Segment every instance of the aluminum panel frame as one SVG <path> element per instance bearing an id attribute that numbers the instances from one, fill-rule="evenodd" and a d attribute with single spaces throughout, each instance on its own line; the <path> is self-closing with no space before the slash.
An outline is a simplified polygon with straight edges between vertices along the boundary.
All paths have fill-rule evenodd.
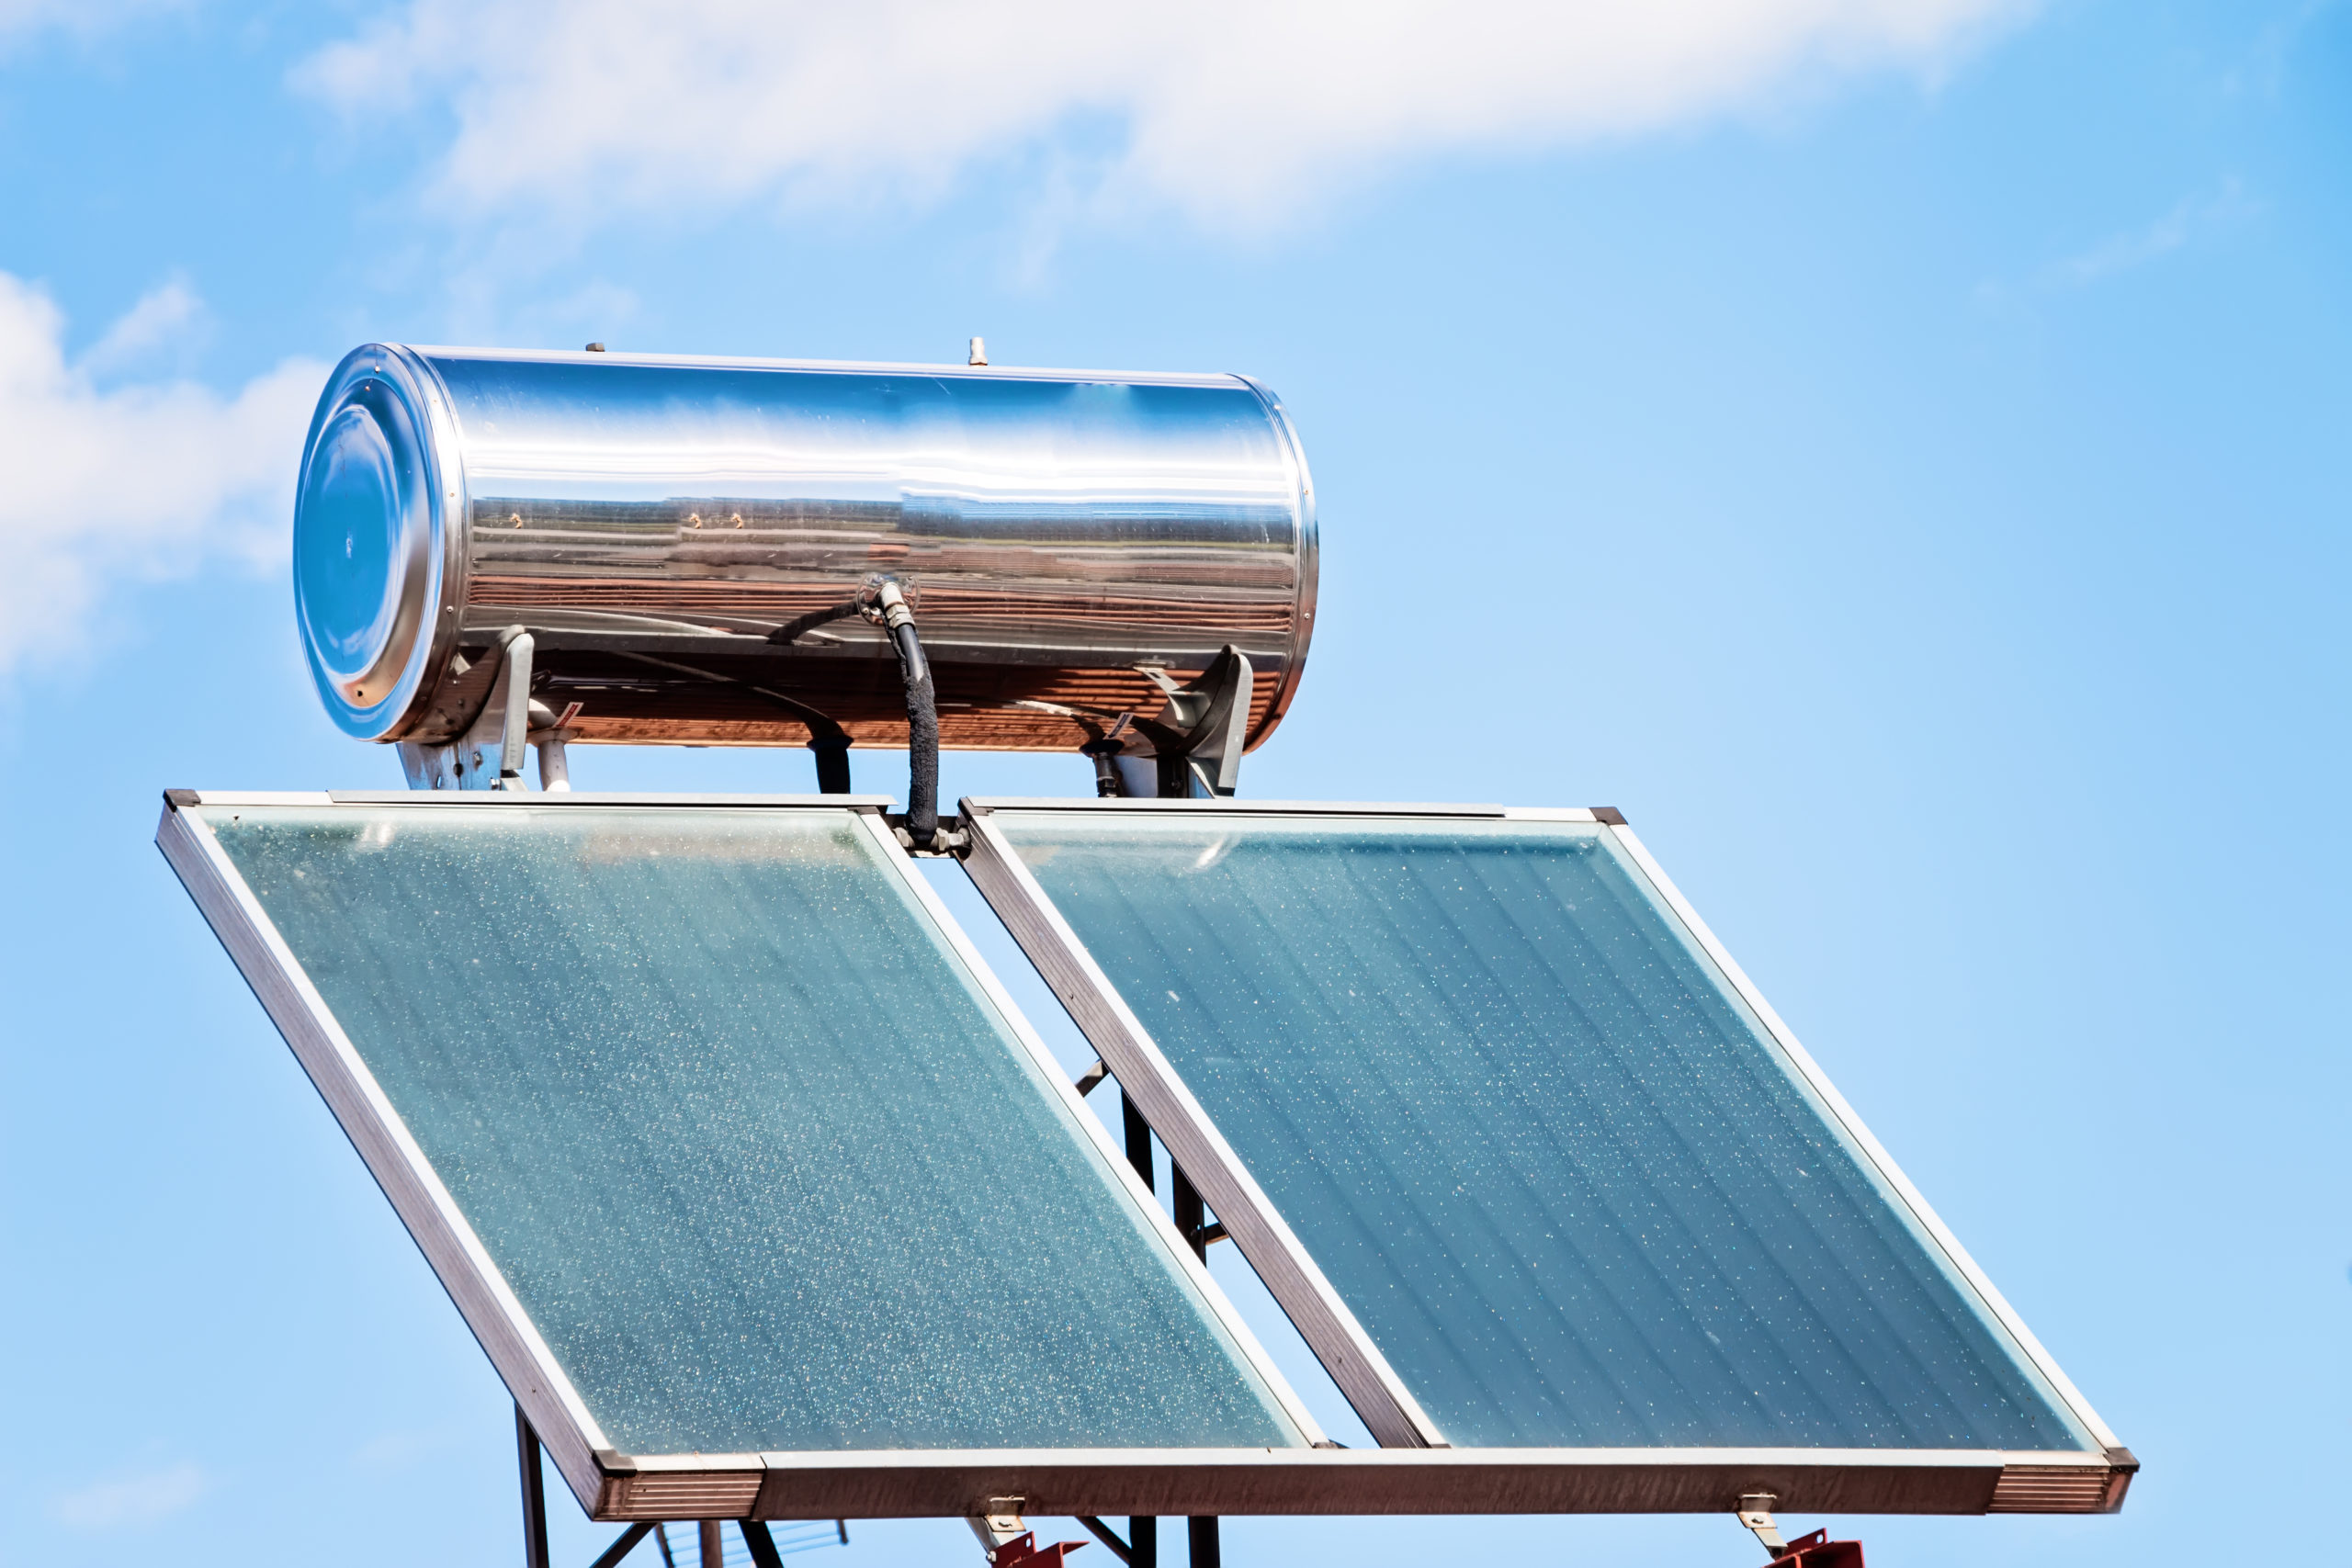
<path id="1" fill-rule="evenodd" d="M 1983 1515 L 1991 1512 L 2113 1513 L 2132 1475 L 2131 1463 L 2086 1462 L 2081 1456 L 1984 1450 L 1400 1449 L 837 1451 L 619 1459 L 593 1515 L 603 1521 L 712 1517 L 775 1520 L 978 1516 L 1014 1497 L 1028 1517 L 1731 1513 L 1752 1493 L 1772 1493 L 1784 1514 Z"/>
<path id="2" fill-rule="evenodd" d="M 991 802 L 964 801 L 968 842 L 963 866 L 1128 1095 L 1248 1258 L 1365 1425 L 1385 1449 L 1448 1447 L 1436 1424 L 1421 1407 L 1112 984 L 990 820 Z"/>
<path id="3" fill-rule="evenodd" d="M 394 806 L 718 807 L 849 811 L 993 1008 L 1179 1269 L 1308 1445 L 1305 1450 L 1240 1450 L 1246 1454 L 1318 1452 L 1329 1440 L 1222 1291 L 1069 1083 L 1065 1073 L 882 818 L 890 796 L 379 792 L 205 792 L 167 790 L 155 841 L 398 1214 L 589 1517 L 603 1520 L 800 1517 L 750 1513 L 771 1474 L 813 1466 L 822 1471 L 837 1453 L 629 1456 L 616 1450 L 362 1057 L 212 832 L 181 807 Z M 1145 1473 L 1166 1461 L 1162 1450 L 1044 1450 L 1038 1455 L 1081 1455 L 1071 1473 L 1109 1471 Z M 854 1455 L 858 1467 L 963 1473 L 944 1450 Z M 984 1513 L 996 1491 L 948 1513 Z M 808 1517 L 849 1517 L 837 1507 Z"/>
<path id="4" fill-rule="evenodd" d="M 1913 1216 L 2075 1416 L 2109 1452 L 2121 1448 L 2118 1439 L 1866 1125 L 1663 871 L 1628 824 L 1602 825 L 1633 860 L 1697 943 L 1762 1023 L 1777 1045 Z"/>
<path id="5" fill-rule="evenodd" d="M 1139 1108 L 1385 1450 L 1443 1440 L 1149 1035 L 990 819 L 995 811 L 1168 812 L 1224 818 L 1312 815 L 1591 823 L 1615 840 L 1696 944 L 1762 1023 L 1769 1036 L 2062 1403 L 2102 1448 L 2005 1454 L 1981 1503 L 1955 1509 L 1930 1503 L 1928 1491 L 1895 1483 L 1871 1505 L 1795 1502 L 1809 1494 L 1758 1483 L 1788 1512 L 2112 1512 L 2119 1509 L 2139 1466 L 1804 1050 L 1614 809 L 1362 803 L 967 797 L 959 803 L 967 830 L 966 872 L 1127 1092 L 1131 1078 Z M 1448 1451 L 1510 1468 L 1509 1455 L 1523 1455 L 1547 1474 L 1642 1473 L 1674 1496 L 1680 1483 L 1769 1458 L 1807 1486 L 1874 1476 L 1873 1488 L 1951 1456 L 1948 1451 L 1889 1450 L 1468 1450 Z"/>
<path id="6" fill-rule="evenodd" d="M 605 1483 L 598 1451 L 611 1452 L 607 1438 L 376 1078 L 213 834 L 168 798 L 157 829 L 157 844 L 402 1222 L 574 1494 L 585 1507 Z M 215 804 L 326 804 L 323 795 L 279 795 L 266 801 L 244 795 Z"/>

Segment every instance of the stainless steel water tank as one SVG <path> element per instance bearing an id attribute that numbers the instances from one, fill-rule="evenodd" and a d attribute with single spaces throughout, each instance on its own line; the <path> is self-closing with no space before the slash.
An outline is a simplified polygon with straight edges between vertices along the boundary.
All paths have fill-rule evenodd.
<path id="1" fill-rule="evenodd" d="M 818 710 L 865 744 L 904 745 L 907 721 L 896 661 L 881 630 L 854 616 L 811 623 L 888 575 L 910 593 L 936 680 L 943 745 L 972 749 L 1070 750 L 1100 732 L 1107 716 L 1159 710 L 1163 684 L 1202 671 L 1227 645 L 1246 653 L 1256 674 L 1249 744 L 1272 731 L 1295 690 L 1312 631 L 1317 564 L 1314 491 L 1295 434 L 1274 396 L 1248 378 L 478 350 L 368 344 L 345 356 L 322 394 L 299 476 L 294 555 L 298 619 L 322 697 L 337 725 L 362 739 L 440 741 L 464 730 L 486 700 L 497 635 L 518 625 L 535 635 L 535 694 L 582 741 L 801 745 L 808 730 L 773 693 Z"/>

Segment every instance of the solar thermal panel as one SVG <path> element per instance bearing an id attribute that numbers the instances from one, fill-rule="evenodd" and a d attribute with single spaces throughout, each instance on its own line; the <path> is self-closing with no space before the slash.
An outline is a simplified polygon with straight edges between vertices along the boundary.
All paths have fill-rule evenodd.
<path id="1" fill-rule="evenodd" d="M 376 1174 L 583 1501 L 602 1517 L 690 1517 L 758 1511 L 766 1477 L 865 1453 L 1307 1450 L 1317 1434 L 866 805 L 600 805 L 590 797 L 179 796 L 165 813 L 158 840 Z M 806 1513 L 859 1512 L 812 1494 Z"/>
<path id="2" fill-rule="evenodd" d="M 1707 1451 L 1834 1450 L 1855 1468 L 1904 1452 L 1992 1450 L 2008 1457 L 1987 1506 L 2050 1505 L 2032 1477 L 2066 1474 L 2068 1506 L 2115 1506 L 2133 1465 L 1623 826 L 1593 813 L 1120 802 L 966 802 L 975 842 L 967 867 L 1384 1444 L 1651 1451 L 1694 1461 Z"/>

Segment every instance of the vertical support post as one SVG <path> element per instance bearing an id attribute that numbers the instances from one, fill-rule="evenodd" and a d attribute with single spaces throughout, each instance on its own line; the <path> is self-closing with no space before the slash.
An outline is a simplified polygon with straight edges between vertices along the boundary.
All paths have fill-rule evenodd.
<path id="1" fill-rule="evenodd" d="M 697 1521 L 698 1529 L 700 1568 L 724 1568 L 721 1521 L 708 1518 Z"/>
<path id="2" fill-rule="evenodd" d="M 566 747 L 573 732 L 559 727 L 542 731 L 532 742 L 537 754 L 541 792 L 562 793 L 571 791 Z"/>
<path id="3" fill-rule="evenodd" d="M 1126 1156 L 1148 1190 L 1155 1190 L 1155 1181 L 1151 1128 L 1122 1087 L 1123 1120 Z M 1157 1568 L 1158 1517 L 1132 1516 L 1127 1519 L 1131 1568 Z"/>
<path id="4" fill-rule="evenodd" d="M 1125 1149 L 1130 1165 L 1135 1168 L 1147 1190 L 1156 1190 L 1155 1186 L 1151 1129 L 1131 1099 L 1126 1096 L 1123 1086 L 1122 1091 L 1124 1128 Z"/>
<path id="5" fill-rule="evenodd" d="M 517 626 L 503 636 L 504 668 L 502 672 L 505 699 L 502 720 L 496 789 L 524 790 L 524 761 L 529 727 L 530 687 L 535 647 L 533 636 Z"/>
<path id="6" fill-rule="evenodd" d="M 1180 1168 L 1173 1168 L 1172 1216 L 1175 1226 L 1204 1265 L 1208 1243 L 1203 1236 L 1206 1210 L 1202 1197 Z M 1193 1517 L 1187 1519 L 1189 1562 L 1193 1568 L 1218 1568 L 1221 1555 L 1217 1517 Z"/>
<path id="7" fill-rule="evenodd" d="M 549 1568 L 543 1471 L 540 1461 L 540 1446 L 535 1431 L 517 1402 L 514 1409 L 522 1496 L 526 1568 Z"/>
<path id="8" fill-rule="evenodd" d="M 1179 1168 L 1173 1170 L 1172 1219 L 1179 1235 L 1182 1235 L 1203 1263 L 1207 1261 L 1207 1243 L 1203 1235 L 1205 1225 L 1205 1205 L 1199 1193 Z"/>

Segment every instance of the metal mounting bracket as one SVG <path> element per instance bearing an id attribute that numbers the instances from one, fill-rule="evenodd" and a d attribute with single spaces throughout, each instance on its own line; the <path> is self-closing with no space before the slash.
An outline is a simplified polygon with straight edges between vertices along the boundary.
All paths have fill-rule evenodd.
<path id="1" fill-rule="evenodd" d="M 1020 1516 L 1026 1500 L 1023 1498 L 990 1498 L 987 1514 L 968 1520 L 992 1568 L 1061 1568 L 1069 1553 L 1082 1548 L 1088 1542 L 1060 1542 L 1043 1547 L 1036 1546 L 1035 1535 Z"/>
<path id="2" fill-rule="evenodd" d="M 524 757 L 535 742 L 538 747 L 543 788 L 569 789 L 564 745 L 573 735 L 565 726 L 580 709 L 573 704 L 560 716 L 530 697 L 534 649 L 533 634 L 517 625 L 500 633 L 491 657 L 498 660 L 498 670 L 483 705 L 466 729 L 453 740 L 443 743 L 401 741 L 397 748 L 412 789 L 524 790 Z"/>
<path id="3" fill-rule="evenodd" d="M 1180 685 L 1157 667 L 1137 667 L 1160 688 L 1165 699 L 1161 712 L 1150 718 L 1135 716 L 1103 740 L 1081 749 L 1096 759 L 1098 770 L 1110 768 L 1102 782 L 1115 785 L 1116 793 L 1129 797 L 1194 798 L 1229 797 L 1234 795 L 1252 705 L 1254 671 L 1247 655 L 1229 644 L 1195 680 Z"/>
<path id="4" fill-rule="evenodd" d="M 985 1554 L 994 1562 L 998 1550 L 1030 1533 L 1020 1513 L 1025 1506 L 1026 1498 L 998 1498 L 989 1500 L 988 1513 L 967 1520 L 979 1540 Z"/>
<path id="5" fill-rule="evenodd" d="M 1775 1561 L 1786 1553 L 1786 1546 L 1770 1512 L 1778 1500 L 1773 1494 L 1750 1494 L 1740 1497 L 1737 1512 L 1738 1521 L 1754 1533 Z"/>
<path id="6" fill-rule="evenodd" d="M 1858 1540 L 1830 1540 L 1826 1528 L 1790 1541 L 1783 1539 L 1771 1513 L 1777 1498 L 1772 1494 L 1749 1494 L 1740 1497 L 1737 1515 L 1740 1523 L 1755 1533 L 1770 1555 L 1765 1568 L 1864 1568 L 1862 1547 Z"/>

